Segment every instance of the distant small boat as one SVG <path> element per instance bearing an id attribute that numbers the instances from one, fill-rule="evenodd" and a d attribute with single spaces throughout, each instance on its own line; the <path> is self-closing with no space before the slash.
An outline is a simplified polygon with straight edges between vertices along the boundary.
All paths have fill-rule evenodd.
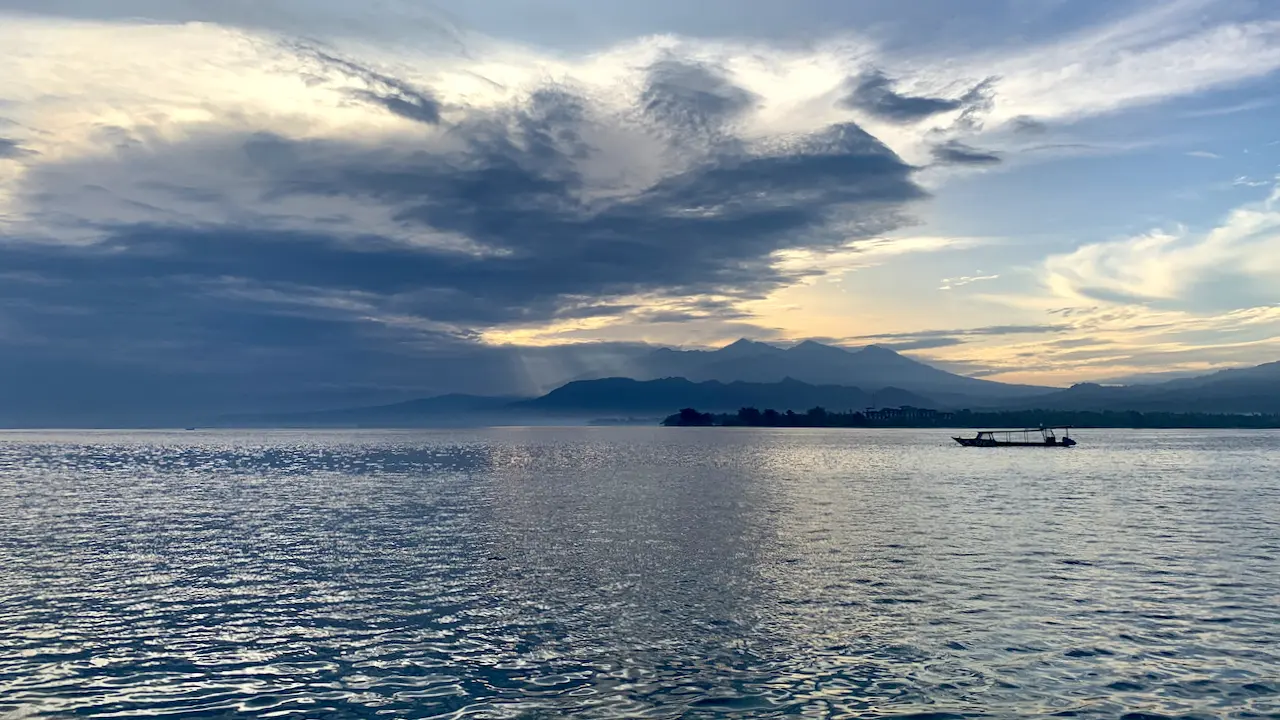
<path id="1" fill-rule="evenodd" d="M 1077 444 L 1069 435 L 1070 426 L 1031 428 L 1016 430 L 991 430 L 979 431 L 973 438 L 952 437 L 956 442 L 967 447 L 1071 447 Z M 1063 430 L 1063 436 L 1058 439 L 1054 430 Z"/>

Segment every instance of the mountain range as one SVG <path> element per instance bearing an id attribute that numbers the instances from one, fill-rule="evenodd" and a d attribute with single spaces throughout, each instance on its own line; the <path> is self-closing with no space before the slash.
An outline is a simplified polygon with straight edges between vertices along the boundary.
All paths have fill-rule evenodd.
<path id="1" fill-rule="evenodd" d="M 1122 386 L 1081 384 L 1065 389 L 1006 384 L 956 375 L 874 345 L 853 351 L 809 341 L 785 349 L 744 339 L 714 351 L 659 349 L 627 360 L 629 377 L 582 377 L 536 398 L 452 394 L 387 405 L 338 409 L 319 412 L 227 417 L 217 423 L 229 425 L 360 426 L 376 427 L 575 422 L 608 416 L 656 418 L 688 406 L 704 411 L 730 411 L 749 406 L 801 412 L 817 405 L 833 410 L 909 406 L 944 409 L 1007 410 L 1028 409 L 1159 412 L 1280 413 L 1280 362 L 1153 384 Z"/>
<path id="2" fill-rule="evenodd" d="M 718 350 L 681 350 L 661 348 L 632 359 L 619 375 L 639 380 L 679 377 L 694 381 L 774 383 L 789 379 L 817 385 L 839 385 L 857 387 L 871 392 L 892 387 L 927 396 L 934 402 L 952 405 L 981 404 L 1000 399 L 1027 397 L 1051 392 L 1052 388 L 1007 384 L 962 376 L 939 369 L 874 344 L 853 351 L 808 340 L 786 349 L 765 343 L 741 339 Z M 578 379 L 596 379 L 589 375 Z"/>
<path id="3" fill-rule="evenodd" d="M 1280 361 L 1254 367 L 1224 370 L 1201 376 L 1170 380 L 1162 383 L 1124 386 L 1109 386 L 1087 383 L 1078 384 L 1067 389 L 1031 398 L 1037 408 L 1057 410 L 1117 410 L 1149 412 L 1261 413 L 1280 413 Z"/>

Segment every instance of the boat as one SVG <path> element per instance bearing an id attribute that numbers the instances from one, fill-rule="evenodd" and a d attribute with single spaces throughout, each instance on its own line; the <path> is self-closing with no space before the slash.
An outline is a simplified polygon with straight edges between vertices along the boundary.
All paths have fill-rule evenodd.
<path id="1" fill-rule="evenodd" d="M 953 437 L 956 442 L 965 447 L 1072 447 L 1078 443 L 1069 436 L 1070 425 L 1048 427 L 1002 430 L 985 430 L 977 432 L 976 436 L 971 438 Z M 1063 430 L 1062 438 L 1058 438 L 1054 430 Z"/>

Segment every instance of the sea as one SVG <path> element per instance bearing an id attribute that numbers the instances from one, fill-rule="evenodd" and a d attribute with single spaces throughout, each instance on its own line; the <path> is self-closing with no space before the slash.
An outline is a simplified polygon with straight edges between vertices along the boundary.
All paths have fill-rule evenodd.
<path id="1" fill-rule="evenodd" d="M 263 718 L 704 718 L 719 717 L 980 718 L 1280 718 L 1280 432 L 1078 430 L 1076 448 L 961 448 L 940 430 L 595 427 L 404 431 L 33 431 L 0 433 L 0 718 L 258 717 Z"/>

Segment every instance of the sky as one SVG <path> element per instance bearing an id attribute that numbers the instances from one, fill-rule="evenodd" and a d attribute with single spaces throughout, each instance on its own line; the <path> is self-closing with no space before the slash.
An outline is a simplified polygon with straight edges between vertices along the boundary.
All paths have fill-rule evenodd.
<path id="1" fill-rule="evenodd" d="M 150 394 L 181 402 L 197 395 L 368 397 L 477 385 L 477 377 L 516 373 L 527 390 L 639 343 L 706 348 L 744 337 L 782 343 L 812 338 L 852 347 L 880 344 L 969 376 L 1051 385 L 1161 377 L 1280 360 L 1280 5 L 1266 0 L 912 0 L 484 0 L 222 0 L 0 0 L 0 401 L 31 404 L 59 390 L 71 404 Z"/>

